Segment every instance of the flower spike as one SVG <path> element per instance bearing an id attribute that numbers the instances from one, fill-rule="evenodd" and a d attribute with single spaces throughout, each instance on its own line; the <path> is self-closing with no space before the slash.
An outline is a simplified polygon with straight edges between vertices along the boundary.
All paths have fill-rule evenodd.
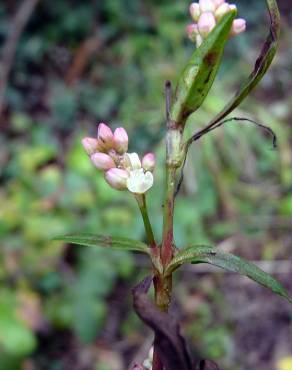
<path id="1" fill-rule="evenodd" d="M 191 41 L 195 43 L 198 48 L 212 31 L 215 27 L 218 22 L 222 19 L 222 17 L 231 11 L 237 11 L 236 5 L 230 4 L 224 0 L 200 0 L 199 3 L 191 3 L 189 9 L 192 18 L 194 23 L 188 25 L 186 30 L 188 36 Z M 233 22 L 232 28 L 230 36 L 234 36 L 239 34 L 245 31 L 246 27 L 246 21 L 243 19 L 235 19 Z"/>
<path id="2" fill-rule="evenodd" d="M 153 177 L 152 172 L 155 166 L 155 157 L 153 153 L 146 154 L 143 158 L 142 163 L 137 153 L 127 153 L 128 147 L 128 135 L 125 129 L 122 127 L 117 128 L 113 133 L 109 126 L 101 122 L 98 127 L 98 139 L 85 137 L 82 141 L 82 145 L 96 168 L 104 172 L 104 177 L 107 183 L 113 188 L 117 190 L 128 190 L 135 194 L 143 194 L 151 188 L 153 184 Z"/>

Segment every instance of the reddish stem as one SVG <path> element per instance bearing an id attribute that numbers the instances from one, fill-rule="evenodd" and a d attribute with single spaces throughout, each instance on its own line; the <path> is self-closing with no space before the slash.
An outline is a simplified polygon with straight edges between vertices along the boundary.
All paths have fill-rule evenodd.
<path id="1" fill-rule="evenodd" d="M 176 168 L 167 167 L 166 174 L 167 177 L 166 182 L 166 196 L 164 204 L 164 217 L 163 234 L 163 238 L 161 254 L 162 263 L 164 267 L 171 261 L 173 254 L 173 228 L 174 206 L 174 198 L 175 182 L 175 178 Z"/>
<path id="2" fill-rule="evenodd" d="M 163 370 L 163 365 L 161 361 L 155 348 L 154 347 L 153 359 L 152 370 Z"/>

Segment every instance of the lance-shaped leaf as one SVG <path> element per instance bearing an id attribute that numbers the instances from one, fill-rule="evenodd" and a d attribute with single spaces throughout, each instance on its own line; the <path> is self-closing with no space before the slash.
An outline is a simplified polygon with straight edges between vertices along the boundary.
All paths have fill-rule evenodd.
<path id="1" fill-rule="evenodd" d="M 85 246 L 90 246 L 108 248 L 119 250 L 142 252 L 148 254 L 149 254 L 149 249 L 147 245 L 139 241 L 134 240 L 126 238 L 118 237 L 105 236 L 101 235 L 83 234 L 74 234 L 70 235 L 55 237 L 54 240 L 63 241 L 63 242 L 75 244 Z"/>
<path id="2" fill-rule="evenodd" d="M 218 71 L 220 64 L 225 44 L 229 37 L 232 24 L 237 12 L 234 10 L 227 13 L 220 21 L 204 41 L 200 47 L 196 49 L 187 65 L 183 71 L 176 89 L 175 98 L 170 115 L 171 120 L 181 125 L 183 125 L 190 114 L 196 111 L 201 106 L 213 83 Z"/>
<path id="3" fill-rule="evenodd" d="M 241 86 L 233 98 L 213 120 L 208 124 L 207 128 L 210 128 L 214 126 L 223 119 L 237 107 L 249 94 L 257 85 L 261 80 L 270 66 L 276 53 L 278 45 L 278 41 L 280 32 L 280 15 L 276 0 L 266 0 L 267 6 L 269 11 L 270 19 L 270 31 L 266 40 L 262 48 L 259 56 L 256 61 L 253 71 L 247 79 Z"/>
<path id="4" fill-rule="evenodd" d="M 277 294 L 287 299 L 292 303 L 285 288 L 276 280 L 270 275 L 265 272 L 252 263 L 232 254 L 219 251 L 214 248 L 203 246 L 193 246 L 181 250 L 174 258 L 168 266 L 165 273 L 167 276 L 181 265 L 185 263 L 191 263 L 195 264 L 200 263 L 207 263 L 224 269 L 233 272 L 235 272 L 248 277 L 258 283 L 271 290 Z"/>

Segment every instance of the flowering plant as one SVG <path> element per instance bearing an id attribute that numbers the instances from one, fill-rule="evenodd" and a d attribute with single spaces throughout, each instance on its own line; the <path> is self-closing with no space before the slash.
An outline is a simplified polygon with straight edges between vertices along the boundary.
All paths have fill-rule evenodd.
<path id="1" fill-rule="evenodd" d="M 279 282 L 250 262 L 231 254 L 222 252 L 214 247 L 199 245 L 194 245 L 183 248 L 175 246 L 173 231 L 173 221 L 175 198 L 182 182 L 184 165 L 190 145 L 201 137 L 231 120 L 245 120 L 253 123 L 270 132 L 275 137 L 272 131 L 267 127 L 243 118 L 236 118 L 225 119 L 243 100 L 259 82 L 271 64 L 276 51 L 279 34 L 279 11 L 275 0 L 266 0 L 271 20 L 270 32 L 257 60 L 253 71 L 232 99 L 218 115 L 202 129 L 185 140 L 184 131 L 188 117 L 202 105 L 217 75 L 225 45 L 229 38 L 241 34 L 246 28 L 245 19 L 237 18 L 237 7 L 222 0 L 201 0 L 190 5 L 190 11 L 193 23 L 187 26 L 187 35 L 196 45 L 196 49 L 182 72 L 173 97 L 170 81 L 165 86 L 167 131 L 166 131 L 165 190 L 162 243 L 157 243 L 151 224 L 146 203 L 146 193 L 156 183 L 153 174 L 155 166 L 155 157 L 153 153 L 146 154 L 141 161 L 137 153 L 128 153 L 128 135 L 124 128 L 117 128 L 114 132 L 104 123 L 99 123 L 97 138 L 83 138 L 82 143 L 94 166 L 99 170 L 104 172 L 105 181 L 113 188 L 120 191 L 128 191 L 133 194 L 139 206 L 147 235 L 147 243 L 130 239 L 97 235 L 68 235 L 57 239 L 76 244 L 89 246 L 110 247 L 121 250 L 129 250 L 147 254 L 150 258 L 153 276 L 147 278 L 133 290 L 134 308 L 141 319 L 155 331 L 154 351 L 151 365 L 153 370 L 194 369 L 185 347 L 184 341 L 179 333 L 177 324 L 169 318 L 167 313 L 171 302 L 173 273 L 184 263 L 208 263 L 224 269 L 242 274 L 289 300 L 288 294 Z M 155 289 L 155 306 L 147 296 L 147 292 L 152 281 Z M 201 369 L 216 369 L 216 365 L 206 361 L 197 361 Z M 133 369 L 143 369 L 143 365 L 135 365 Z"/>

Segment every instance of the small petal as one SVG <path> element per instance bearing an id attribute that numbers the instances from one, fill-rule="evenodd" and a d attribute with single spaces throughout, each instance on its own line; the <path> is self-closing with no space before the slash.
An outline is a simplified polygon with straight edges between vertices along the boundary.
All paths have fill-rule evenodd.
<path id="1" fill-rule="evenodd" d="M 89 156 L 90 155 L 91 155 L 98 151 L 99 147 L 99 144 L 97 139 L 89 137 L 86 137 L 82 139 L 82 143 L 83 147 Z"/>
<path id="2" fill-rule="evenodd" d="M 120 169 L 116 168 L 112 168 L 105 173 L 105 179 L 109 185 L 113 188 L 117 190 L 126 190 L 127 188 L 127 180 L 129 176 L 128 172 L 125 170 Z"/>
<path id="3" fill-rule="evenodd" d="M 198 20 L 200 16 L 201 13 L 200 6 L 198 3 L 192 3 L 189 8 L 191 16 L 195 22 L 198 22 Z"/>
<path id="4" fill-rule="evenodd" d="M 213 29 L 216 25 L 216 21 L 214 16 L 213 13 L 209 12 L 204 12 L 200 17 L 198 24 L 198 28 L 200 33 L 202 37 L 206 37 Z"/>
<path id="5" fill-rule="evenodd" d="M 245 31 L 246 29 L 246 21 L 243 19 L 239 18 L 234 20 L 232 25 L 231 34 L 233 36 L 237 35 Z"/>
<path id="6" fill-rule="evenodd" d="M 92 162 L 95 166 L 97 168 L 104 171 L 116 167 L 116 166 L 112 158 L 108 155 L 107 154 L 98 152 L 99 153 L 95 153 L 91 156 L 91 160 Z"/>
<path id="7" fill-rule="evenodd" d="M 143 157 L 142 162 L 142 166 L 145 171 L 148 171 L 153 172 L 153 171 L 155 167 L 155 157 L 154 153 L 148 153 Z"/>
<path id="8" fill-rule="evenodd" d="M 140 159 L 137 153 L 126 153 L 124 160 L 125 162 L 125 167 L 130 170 L 136 170 L 141 169 L 142 166 L 141 163 Z"/>
<path id="9" fill-rule="evenodd" d="M 197 36 L 199 31 L 198 30 L 198 26 L 195 24 L 189 24 L 186 28 L 187 34 L 189 38 L 192 42 L 196 42 L 196 38 Z"/>
<path id="10" fill-rule="evenodd" d="M 215 10 L 215 6 L 213 1 L 211 0 L 200 0 L 199 3 L 201 11 L 202 12 L 214 12 Z"/>
<path id="11" fill-rule="evenodd" d="M 153 183 L 153 176 L 151 172 L 148 172 L 144 173 L 143 169 L 137 169 L 139 170 L 134 170 L 130 172 L 130 176 L 127 181 L 127 187 L 130 192 L 137 194 L 142 194 L 144 193 L 152 187 Z"/>
<path id="12" fill-rule="evenodd" d="M 98 140 L 103 144 L 106 149 L 110 149 L 113 147 L 114 143 L 114 136 L 110 127 L 103 123 L 100 123 L 98 126 Z"/>
<path id="13" fill-rule="evenodd" d="M 197 48 L 200 47 L 203 42 L 203 39 L 201 35 L 197 35 L 196 40 L 196 44 Z"/>
<path id="14" fill-rule="evenodd" d="M 117 128 L 114 132 L 114 147 L 119 154 L 123 154 L 127 152 L 128 148 L 128 135 L 125 129 L 121 127 L 119 128 Z"/>

